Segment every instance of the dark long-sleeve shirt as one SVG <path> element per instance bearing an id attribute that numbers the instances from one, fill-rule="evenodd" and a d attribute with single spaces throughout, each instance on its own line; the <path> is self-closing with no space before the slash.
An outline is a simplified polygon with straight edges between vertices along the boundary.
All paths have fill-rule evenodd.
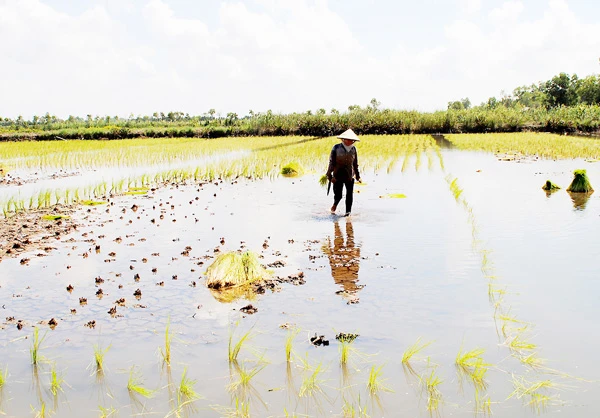
<path id="1" fill-rule="evenodd" d="M 360 179 L 360 175 L 358 165 L 357 151 L 355 147 L 353 147 L 347 152 L 342 143 L 334 145 L 332 149 L 329 160 L 329 165 L 327 171 L 327 176 L 330 181 L 333 176 L 337 180 L 344 181 L 348 181 L 354 178 Z"/>

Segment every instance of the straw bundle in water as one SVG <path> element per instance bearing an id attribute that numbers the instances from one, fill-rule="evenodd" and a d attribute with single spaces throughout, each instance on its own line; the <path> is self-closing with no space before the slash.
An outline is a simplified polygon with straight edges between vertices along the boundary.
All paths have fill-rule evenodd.
<path id="1" fill-rule="evenodd" d="M 243 253 L 235 252 L 226 253 L 219 255 L 211 265 L 207 268 L 207 287 L 214 289 L 219 289 L 246 285 L 256 281 L 265 279 L 269 277 L 269 273 L 260 263 L 257 256 L 253 253 L 248 251 Z"/>
<path id="2" fill-rule="evenodd" d="M 585 170 L 584 169 L 574 170 L 574 178 L 571 184 L 567 190 L 568 192 L 577 193 L 590 193 L 594 191 L 590 183 Z"/>

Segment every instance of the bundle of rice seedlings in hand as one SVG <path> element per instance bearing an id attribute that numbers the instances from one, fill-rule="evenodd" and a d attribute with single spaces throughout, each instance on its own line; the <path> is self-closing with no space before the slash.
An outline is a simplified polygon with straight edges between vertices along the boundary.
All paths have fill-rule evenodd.
<path id="1" fill-rule="evenodd" d="M 321 176 L 319 180 L 319 184 L 323 187 L 326 187 L 329 181 L 327 175 L 325 175 L 325 174 Z"/>
<path id="2" fill-rule="evenodd" d="M 560 189 L 560 187 L 549 180 L 548 179 L 542 188 L 542 189 L 546 191 L 552 191 Z"/>
<path id="3" fill-rule="evenodd" d="M 281 173 L 283 176 L 292 177 L 299 175 L 303 172 L 302 168 L 299 164 L 295 162 L 291 162 L 282 167 Z"/>
<path id="4" fill-rule="evenodd" d="M 590 193 L 594 191 L 590 183 L 585 170 L 584 169 L 574 170 L 574 178 L 571 184 L 567 190 L 568 192 L 577 193 Z"/>
<path id="5" fill-rule="evenodd" d="M 207 277 L 207 287 L 214 289 L 219 289 L 246 285 L 258 280 L 265 279 L 270 275 L 260 263 L 257 256 L 251 252 L 248 251 L 242 254 L 235 252 L 226 253 L 219 255 L 206 271 Z"/>

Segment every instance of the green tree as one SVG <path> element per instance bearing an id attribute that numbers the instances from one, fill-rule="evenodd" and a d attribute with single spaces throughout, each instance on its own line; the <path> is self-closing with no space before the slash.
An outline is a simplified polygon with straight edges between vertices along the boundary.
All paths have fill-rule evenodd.
<path id="1" fill-rule="evenodd" d="M 459 101 L 448 102 L 448 110 L 461 110 L 468 109 L 471 107 L 471 103 L 469 98 L 467 97 L 468 98 L 464 98 Z"/>
<path id="2" fill-rule="evenodd" d="M 600 76 L 592 75 L 578 81 L 576 89 L 579 102 L 586 104 L 600 104 Z"/>
<path id="3" fill-rule="evenodd" d="M 577 75 L 573 75 L 572 77 L 565 73 L 561 73 L 548 81 L 547 81 L 540 86 L 540 90 L 545 94 L 546 107 L 550 108 L 562 106 L 571 106 L 577 104 L 578 99 L 576 89 L 577 79 L 578 81 Z"/>

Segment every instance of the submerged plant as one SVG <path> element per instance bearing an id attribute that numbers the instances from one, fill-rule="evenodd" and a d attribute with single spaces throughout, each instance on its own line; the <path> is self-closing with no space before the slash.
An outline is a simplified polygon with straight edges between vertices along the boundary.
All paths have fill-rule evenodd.
<path id="1" fill-rule="evenodd" d="M 570 185 L 567 189 L 568 192 L 577 193 L 590 193 L 594 191 L 590 183 L 586 173 L 585 169 L 574 170 L 574 179 Z"/>
<path id="2" fill-rule="evenodd" d="M 249 251 L 247 251 L 241 254 L 237 252 L 231 252 L 219 255 L 206 271 L 207 277 L 206 285 L 210 288 L 218 290 L 224 288 L 246 285 L 259 280 L 263 280 L 269 277 L 270 273 L 261 265 L 256 254 Z"/>

